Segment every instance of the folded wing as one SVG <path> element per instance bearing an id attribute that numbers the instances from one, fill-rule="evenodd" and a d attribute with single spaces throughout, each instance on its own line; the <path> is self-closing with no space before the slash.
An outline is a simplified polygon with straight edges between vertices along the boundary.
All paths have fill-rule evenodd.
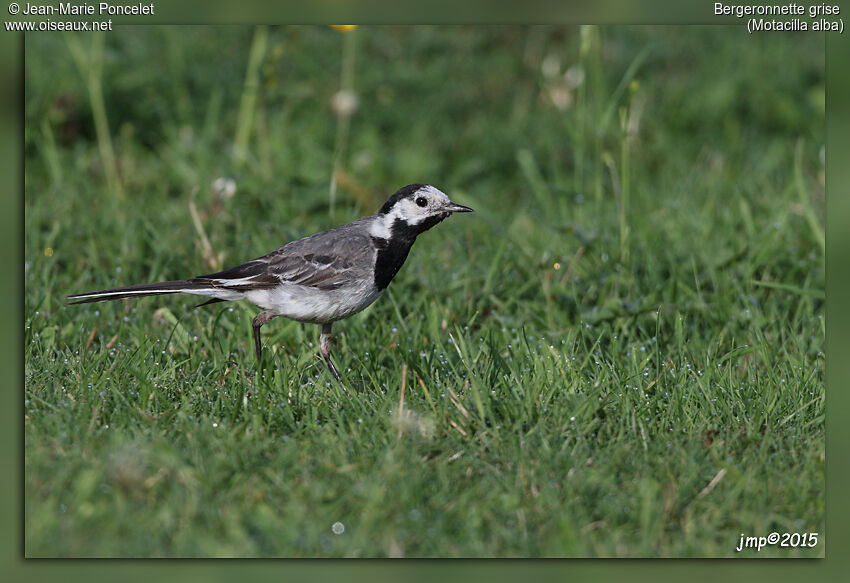
<path id="1" fill-rule="evenodd" d="M 372 267 L 376 250 L 374 243 L 366 231 L 356 228 L 356 222 L 332 230 L 316 234 L 288 244 L 267 255 L 241 265 L 219 272 L 204 275 L 188 280 L 194 283 L 205 283 L 238 291 L 272 288 L 282 283 L 289 283 L 324 290 L 334 290 L 342 288 L 352 282 L 360 282 Z"/>

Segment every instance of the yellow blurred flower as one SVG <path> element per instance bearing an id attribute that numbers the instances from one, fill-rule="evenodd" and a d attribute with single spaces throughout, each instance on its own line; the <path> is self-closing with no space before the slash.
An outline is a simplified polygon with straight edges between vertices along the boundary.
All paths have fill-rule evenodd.
<path id="1" fill-rule="evenodd" d="M 356 28 L 358 26 L 356 25 L 329 25 L 333 28 L 341 32 L 348 32 Z"/>

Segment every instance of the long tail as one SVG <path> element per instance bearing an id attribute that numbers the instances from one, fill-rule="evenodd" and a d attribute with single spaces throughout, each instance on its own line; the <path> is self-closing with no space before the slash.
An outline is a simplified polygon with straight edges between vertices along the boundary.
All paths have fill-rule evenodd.
<path id="1" fill-rule="evenodd" d="M 189 280 L 180 280 L 128 286 L 67 296 L 67 300 L 75 300 L 69 304 L 79 304 L 157 295 L 177 293 L 187 293 L 195 295 L 212 296 L 211 300 L 200 305 L 231 299 L 239 299 L 240 294 L 213 286 L 208 283 L 196 282 Z M 221 297 L 234 295 L 238 297 Z"/>

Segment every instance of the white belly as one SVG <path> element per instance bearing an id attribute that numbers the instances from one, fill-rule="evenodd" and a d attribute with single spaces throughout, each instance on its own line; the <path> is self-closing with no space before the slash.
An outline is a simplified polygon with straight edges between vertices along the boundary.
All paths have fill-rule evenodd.
<path id="1" fill-rule="evenodd" d="M 363 310 L 376 300 L 383 293 L 377 289 L 372 282 L 357 288 L 347 287 L 343 289 L 325 291 L 295 284 L 284 284 L 272 289 L 245 291 L 244 298 L 256 305 L 279 316 L 283 316 L 297 321 L 321 324 L 330 323 L 347 317 Z"/>

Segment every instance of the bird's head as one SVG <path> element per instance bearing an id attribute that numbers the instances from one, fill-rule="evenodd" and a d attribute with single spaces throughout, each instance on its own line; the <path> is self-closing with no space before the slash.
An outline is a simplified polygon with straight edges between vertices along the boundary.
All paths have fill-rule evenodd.
<path id="1" fill-rule="evenodd" d="M 445 193 L 430 185 L 418 184 L 412 184 L 401 188 L 389 198 L 376 215 L 377 220 L 373 232 L 374 236 L 386 239 L 404 233 L 415 236 L 439 223 L 450 215 L 457 212 L 474 212 L 471 208 L 452 202 Z"/>

